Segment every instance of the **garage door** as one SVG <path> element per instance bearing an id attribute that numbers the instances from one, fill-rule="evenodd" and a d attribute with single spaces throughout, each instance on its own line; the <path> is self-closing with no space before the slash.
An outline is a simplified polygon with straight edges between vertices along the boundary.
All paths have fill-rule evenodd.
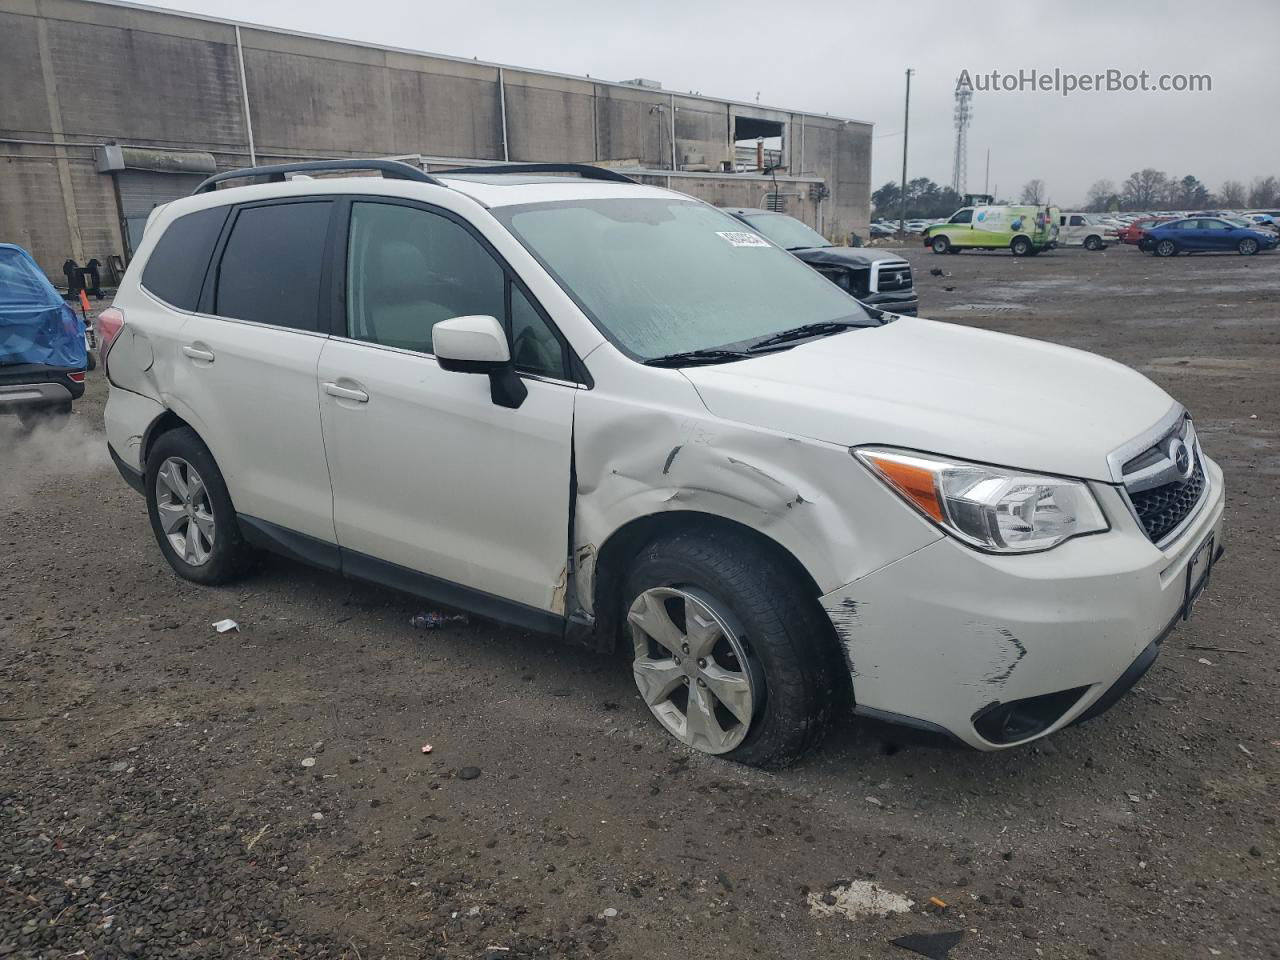
<path id="1" fill-rule="evenodd" d="M 131 259 L 141 240 L 147 218 L 155 207 L 179 198 L 190 195 L 198 184 L 205 178 L 205 174 L 195 174 L 133 170 L 119 170 L 114 173 L 124 227 L 127 257 Z"/>

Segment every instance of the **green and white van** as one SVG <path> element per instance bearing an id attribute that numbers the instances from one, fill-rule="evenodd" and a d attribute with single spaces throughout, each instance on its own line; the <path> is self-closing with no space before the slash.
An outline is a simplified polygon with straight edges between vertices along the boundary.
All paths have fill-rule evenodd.
<path id="1" fill-rule="evenodd" d="M 932 225 L 923 234 L 923 244 L 938 254 L 957 253 L 965 249 L 1008 249 L 1016 256 L 1034 255 L 1052 246 L 1055 239 L 1056 218 L 1053 209 L 1046 205 L 987 205 L 961 208 L 945 222 Z"/>

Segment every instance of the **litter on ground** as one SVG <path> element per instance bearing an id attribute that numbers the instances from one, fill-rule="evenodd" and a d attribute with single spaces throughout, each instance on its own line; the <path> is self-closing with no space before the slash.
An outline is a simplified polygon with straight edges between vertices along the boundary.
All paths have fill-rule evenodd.
<path id="1" fill-rule="evenodd" d="M 842 886 L 838 886 L 828 891 L 809 894 L 807 900 L 811 914 L 816 917 L 842 916 L 851 919 L 895 913 L 909 912 L 915 902 L 902 895 L 888 891 L 869 881 L 858 880 Z"/>

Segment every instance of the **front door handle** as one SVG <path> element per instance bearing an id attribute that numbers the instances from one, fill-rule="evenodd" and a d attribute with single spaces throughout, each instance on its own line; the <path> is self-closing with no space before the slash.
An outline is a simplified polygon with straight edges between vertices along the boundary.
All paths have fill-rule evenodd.
<path id="1" fill-rule="evenodd" d="M 214 361 L 215 357 L 214 353 L 207 349 L 194 345 L 184 345 L 182 348 L 183 353 L 189 358 L 210 363 Z"/>
<path id="2" fill-rule="evenodd" d="M 324 388 L 326 393 L 337 398 L 344 399 L 360 403 L 365 403 L 369 401 L 369 396 L 365 391 L 355 388 L 345 387 L 333 382 L 324 382 Z"/>

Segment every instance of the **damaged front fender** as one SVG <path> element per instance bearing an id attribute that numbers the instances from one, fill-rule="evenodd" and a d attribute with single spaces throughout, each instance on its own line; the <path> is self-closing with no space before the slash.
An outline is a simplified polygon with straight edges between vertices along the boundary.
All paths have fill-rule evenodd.
<path id="1" fill-rule="evenodd" d="M 657 514 L 685 511 L 728 519 L 764 534 L 790 553 L 825 591 L 890 562 L 939 536 L 888 496 L 881 485 L 854 461 L 845 447 L 760 429 L 689 411 L 705 410 L 688 380 L 672 375 L 669 406 L 641 408 L 597 389 L 581 394 L 575 412 L 575 448 L 574 591 L 581 610 L 594 613 L 595 559 L 612 534 L 633 521 Z"/>

